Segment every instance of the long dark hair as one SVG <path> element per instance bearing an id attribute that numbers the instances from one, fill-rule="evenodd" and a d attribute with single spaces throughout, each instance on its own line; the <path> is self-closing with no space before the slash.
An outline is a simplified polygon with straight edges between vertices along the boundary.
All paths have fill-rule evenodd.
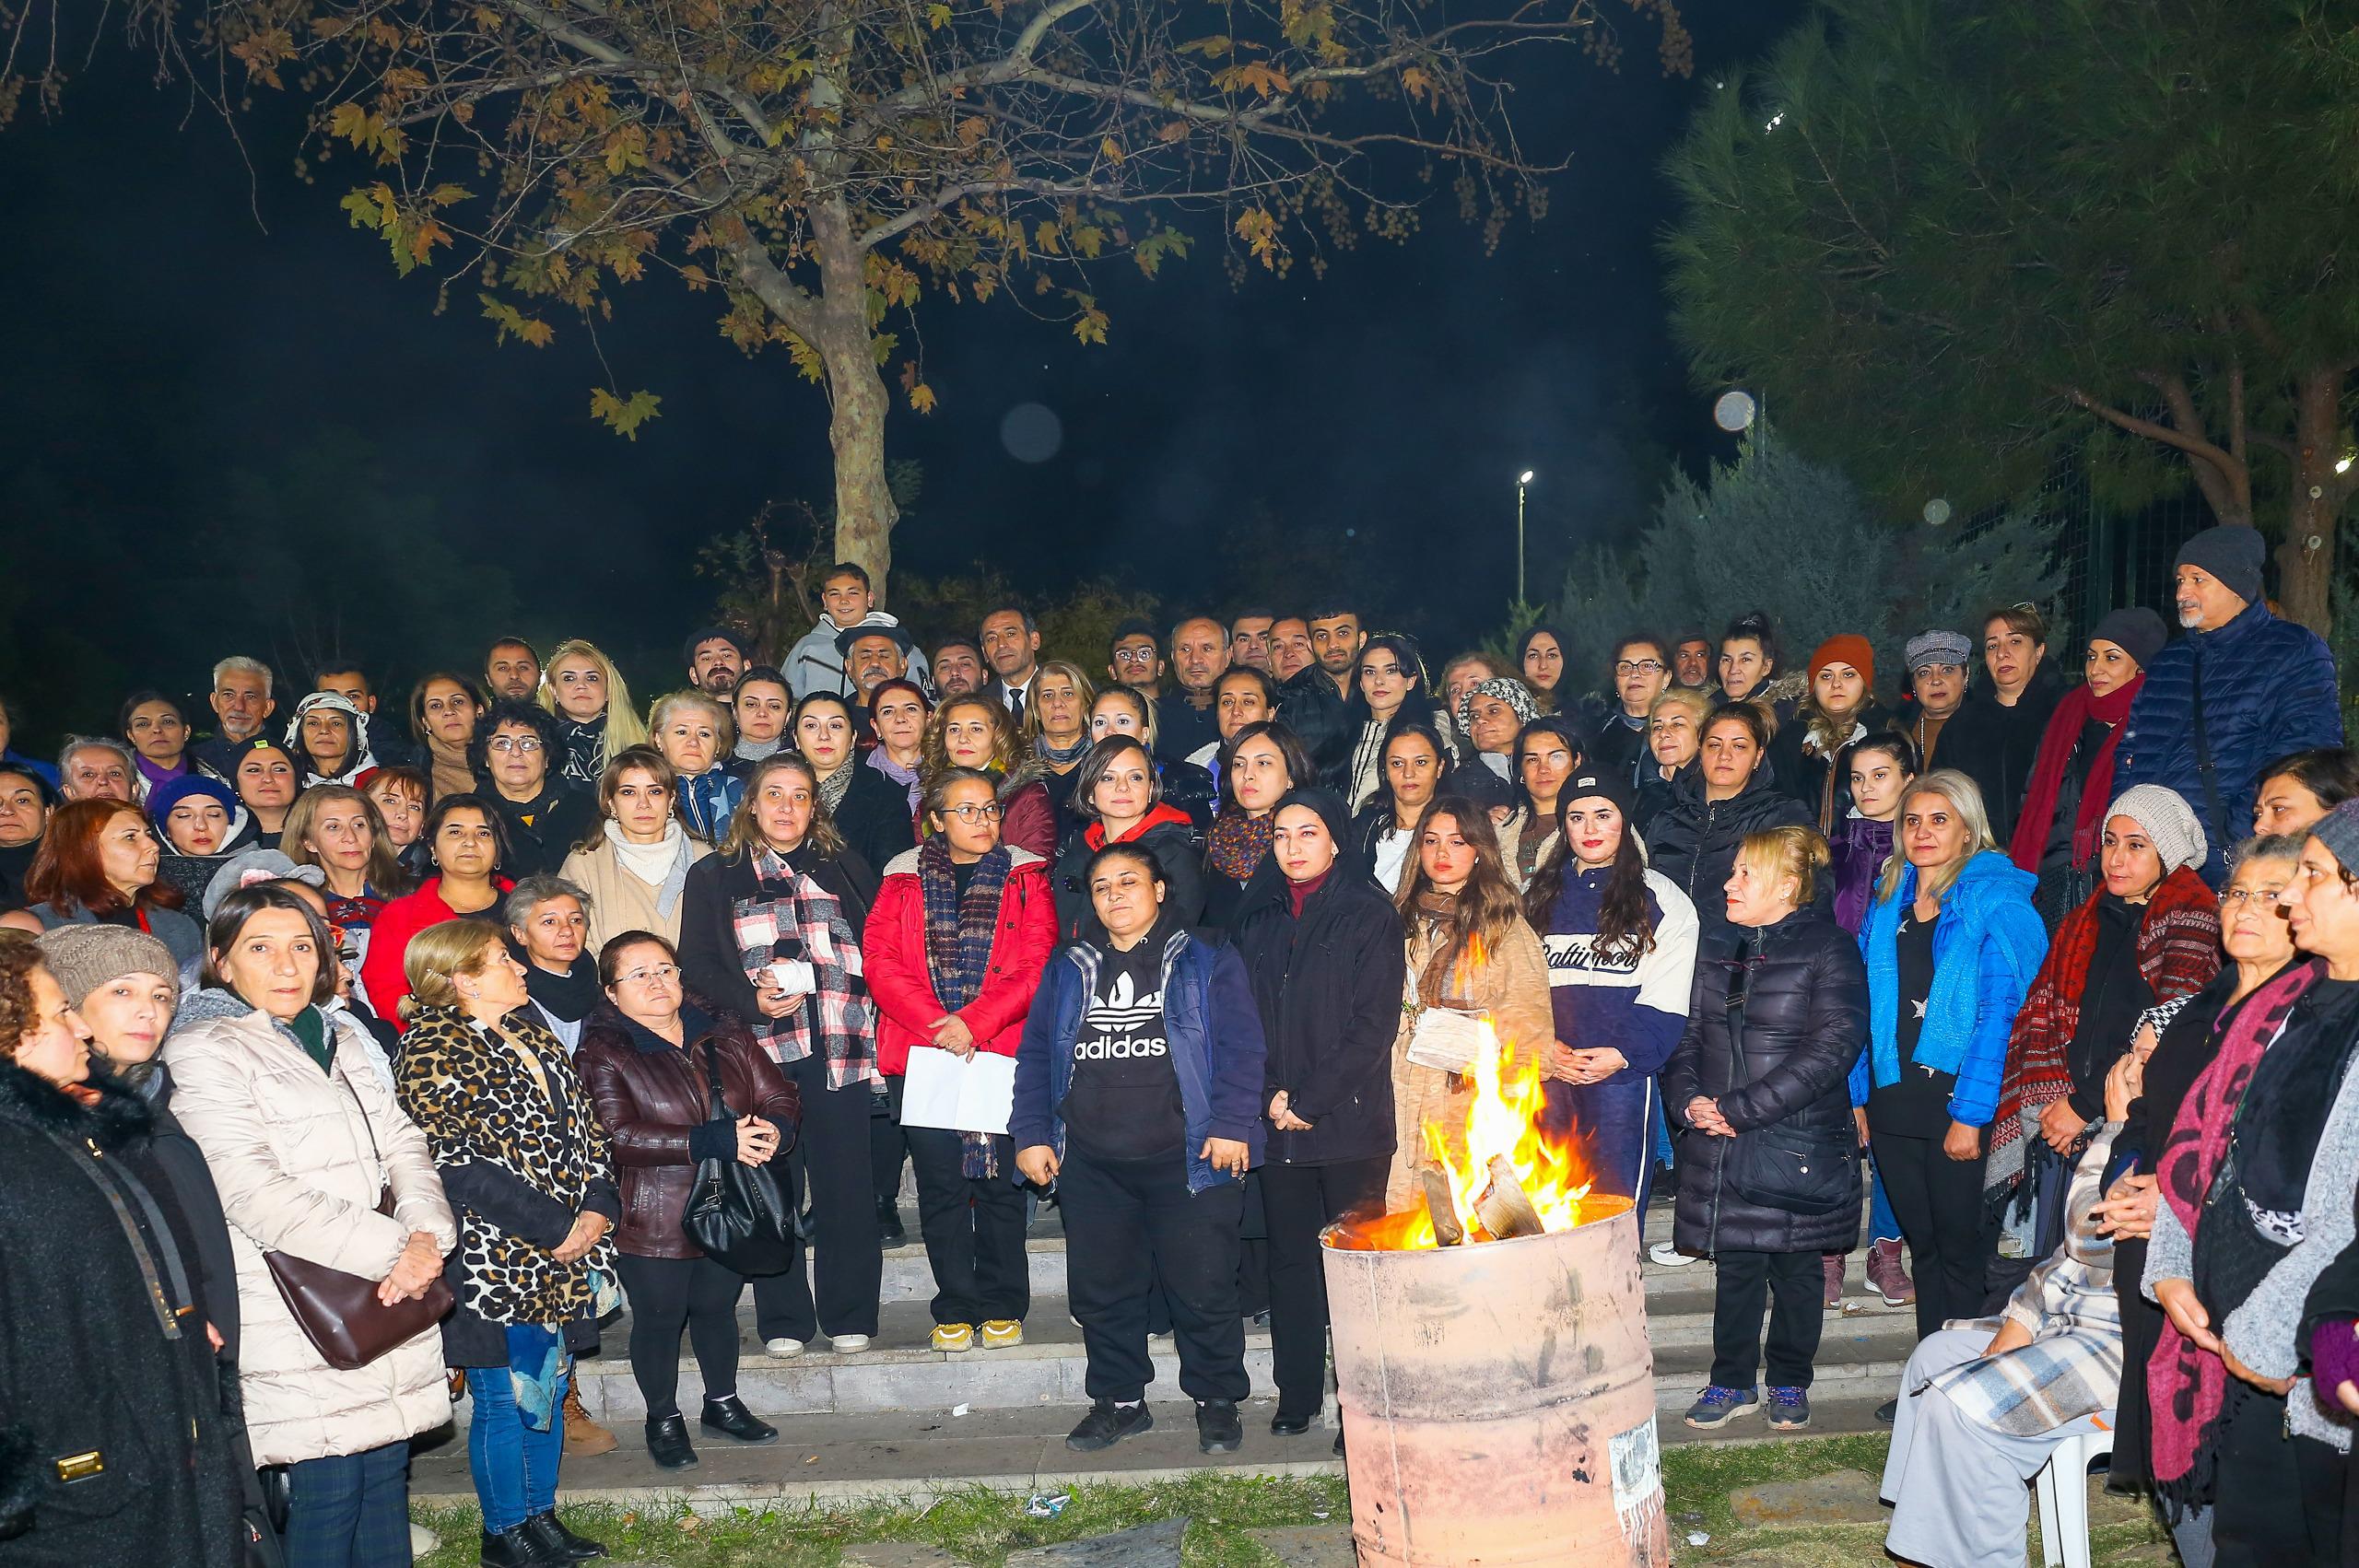
<path id="1" fill-rule="evenodd" d="M 1421 820 L 1420 834 L 1444 817 L 1451 818 L 1475 855 L 1475 863 L 1465 885 L 1456 896 L 1456 912 L 1449 940 L 1432 957 L 1417 979 L 1418 995 L 1427 1007 L 1441 1002 L 1449 977 L 1467 958 L 1470 944 L 1475 944 L 1485 958 L 1496 953 L 1510 929 L 1523 915 L 1487 810 L 1461 795 L 1437 795 Z M 1419 855 L 1413 848 L 1407 874 L 1394 901 L 1405 925 L 1414 930 L 1421 899 L 1433 889 Z"/>
<path id="2" fill-rule="evenodd" d="M 1616 962 L 1636 962 L 1653 948 L 1656 938 L 1653 919 L 1649 912 L 1645 875 L 1646 866 L 1634 825 L 1625 815 L 1621 838 L 1602 888 L 1594 949 L 1597 957 Z M 1532 875 L 1524 896 L 1524 910 L 1534 930 L 1544 932 L 1563 889 L 1571 861 L 1570 836 L 1564 820 L 1567 807 L 1575 800 L 1597 798 L 1572 794 L 1570 786 L 1559 798 L 1556 816 L 1557 840 Z"/>

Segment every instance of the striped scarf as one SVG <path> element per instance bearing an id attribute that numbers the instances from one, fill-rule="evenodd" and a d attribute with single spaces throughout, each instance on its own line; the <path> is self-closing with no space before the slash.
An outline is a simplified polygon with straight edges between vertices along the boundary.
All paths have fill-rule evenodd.
<path id="1" fill-rule="evenodd" d="M 929 975 L 939 1000 L 953 1013 L 980 995 L 988 974 L 1002 894 L 1012 865 L 1012 854 L 1004 844 L 994 848 L 975 863 L 973 874 L 963 896 L 958 892 L 952 857 L 939 837 L 929 837 L 919 849 L 919 869 Z M 975 1131 L 962 1131 L 962 1173 L 972 1178 L 993 1178 L 1001 1174 L 992 1134 Z"/>

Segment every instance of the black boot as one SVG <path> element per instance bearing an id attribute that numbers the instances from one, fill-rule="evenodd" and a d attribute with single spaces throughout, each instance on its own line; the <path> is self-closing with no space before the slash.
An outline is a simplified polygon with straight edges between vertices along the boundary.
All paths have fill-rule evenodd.
<path id="1" fill-rule="evenodd" d="M 526 1523 L 498 1532 L 482 1530 L 480 1540 L 480 1561 L 484 1568 L 548 1568 L 551 1563 L 565 1561 L 546 1554 Z"/>
<path id="2" fill-rule="evenodd" d="M 676 1411 L 671 1415 L 648 1419 L 645 1425 L 646 1441 L 651 1457 L 659 1466 L 667 1469 L 680 1469 L 697 1466 L 699 1460 L 687 1436 L 684 1416 Z"/>
<path id="3" fill-rule="evenodd" d="M 528 1518 L 522 1527 L 533 1536 L 550 1562 L 579 1562 L 606 1557 L 606 1546 L 573 1533 L 564 1526 L 553 1509 Z"/>
<path id="4" fill-rule="evenodd" d="M 747 1410 L 739 1397 L 734 1393 L 720 1399 L 708 1398 L 705 1402 L 699 1424 L 705 1430 L 721 1433 L 745 1444 L 758 1445 L 774 1442 L 778 1435 L 777 1430 Z"/>
<path id="5" fill-rule="evenodd" d="M 899 1214 L 897 1200 L 891 1197 L 880 1197 L 877 1201 L 877 1217 L 881 1243 L 888 1246 L 902 1245 L 908 1240 L 905 1226 Z"/>

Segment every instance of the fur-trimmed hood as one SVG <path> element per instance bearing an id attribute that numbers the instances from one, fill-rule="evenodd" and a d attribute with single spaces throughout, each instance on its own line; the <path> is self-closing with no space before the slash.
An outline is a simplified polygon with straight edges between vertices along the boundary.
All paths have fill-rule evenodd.
<path id="1" fill-rule="evenodd" d="M 82 1087 L 97 1092 L 97 1102 L 88 1104 L 49 1081 L 11 1062 L 0 1062 L 0 1119 L 75 1141 L 87 1140 L 107 1150 L 133 1147 L 147 1140 L 154 1122 L 146 1102 L 122 1080 L 95 1071 Z"/>

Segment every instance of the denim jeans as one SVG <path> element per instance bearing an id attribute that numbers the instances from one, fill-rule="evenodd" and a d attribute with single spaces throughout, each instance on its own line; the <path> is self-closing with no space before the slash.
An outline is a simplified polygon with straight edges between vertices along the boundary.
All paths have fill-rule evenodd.
<path id="1" fill-rule="evenodd" d="M 511 1371 L 507 1367 L 468 1368 L 465 1375 L 473 1409 L 468 1442 L 469 1467 L 487 1531 L 497 1533 L 522 1523 L 527 1518 L 554 1509 L 563 1443 L 563 1414 L 560 1407 L 546 1432 L 535 1432 L 526 1426 L 514 1398 Z M 559 1375 L 560 1401 L 566 1378 Z"/>
<path id="2" fill-rule="evenodd" d="M 406 1491 L 409 1447 L 405 1440 L 358 1453 L 297 1461 L 288 1467 L 288 1515 L 283 1539 L 287 1568 L 408 1568 L 412 1562 Z"/>

